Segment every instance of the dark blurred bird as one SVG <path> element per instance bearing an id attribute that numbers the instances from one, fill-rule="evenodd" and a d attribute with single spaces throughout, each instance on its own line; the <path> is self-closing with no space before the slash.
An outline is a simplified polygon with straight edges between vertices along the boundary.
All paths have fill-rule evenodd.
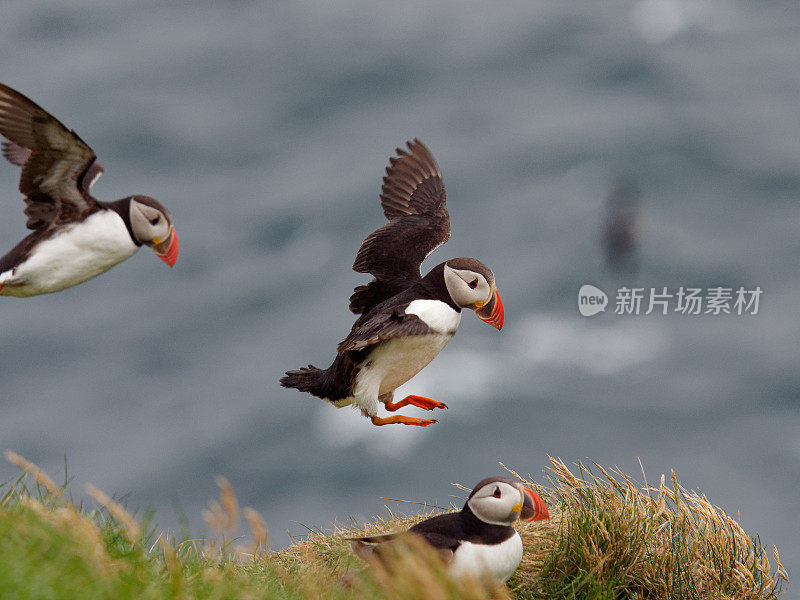
<path id="1" fill-rule="evenodd" d="M 147 196 L 136 195 L 112 202 L 100 202 L 90 195 L 90 189 L 104 171 L 92 149 L 71 130 L 26 97 L 6 85 L 0 84 L 0 132 L 7 140 L 2 143 L 2 154 L 12 163 L 22 167 L 19 189 L 25 195 L 27 226 L 32 232 L 0 259 L 0 295 L 29 296 L 60 291 L 81 283 L 102 273 L 131 256 L 143 245 L 151 246 L 158 257 L 173 267 L 179 248 L 171 214 L 160 202 Z"/>
<path id="2" fill-rule="evenodd" d="M 632 271 L 636 270 L 637 236 L 639 210 L 642 194 L 640 187 L 633 179 L 620 177 L 616 180 L 607 200 L 604 240 L 606 263 L 610 268 L 621 271 Z"/>
<path id="3" fill-rule="evenodd" d="M 469 575 L 478 578 L 487 575 L 502 583 L 508 580 L 520 563 L 523 552 L 522 540 L 512 525 L 517 520 L 541 520 L 549 518 L 547 507 L 538 495 L 518 482 L 504 477 L 493 477 L 481 480 L 472 491 L 461 511 L 433 517 L 414 525 L 406 532 L 356 538 L 349 538 L 353 552 L 367 562 L 386 560 L 385 546 L 403 535 L 412 535 L 424 540 L 437 551 L 447 565 L 451 575 L 458 577 Z"/>
<path id="4" fill-rule="evenodd" d="M 358 251 L 353 268 L 356 272 L 369 273 L 375 277 L 369 284 L 356 287 L 350 299 L 350 311 L 360 315 L 347 338 L 338 345 L 336 358 L 328 369 L 312 367 L 287 372 L 280 385 L 311 393 L 339 407 L 353 404 L 376 425 L 397 423 L 426 426 L 437 421 L 399 415 L 383 418 L 377 417 L 378 401 L 382 402 L 390 412 L 410 404 L 428 410 L 447 408 L 445 404 L 429 398 L 413 395 L 393 403 L 393 391 L 414 376 L 438 354 L 454 335 L 460 322 L 462 307 L 474 310 L 479 318 L 500 330 L 503 324 L 504 312 L 491 270 L 475 258 L 456 258 L 437 265 L 423 278 L 420 271 L 421 262 L 435 249 L 450 238 L 450 229 L 445 190 L 439 168 L 430 151 L 417 139 L 407 143 L 408 151 L 399 148 L 386 170 L 380 197 L 387 223 L 368 236 Z"/>

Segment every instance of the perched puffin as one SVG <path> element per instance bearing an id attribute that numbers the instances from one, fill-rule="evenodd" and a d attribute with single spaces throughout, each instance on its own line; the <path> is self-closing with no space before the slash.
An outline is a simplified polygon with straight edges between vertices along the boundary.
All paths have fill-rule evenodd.
<path id="1" fill-rule="evenodd" d="M 7 140 L 2 143 L 2 154 L 12 163 L 22 167 L 19 189 L 25 195 L 27 226 L 32 232 L 0 259 L 0 295 L 24 297 L 60 291 L 81 283 L 104 272 L 132 255 L 143 245 L 153 248 L 157 256 L 172 267 L 177 259 L 179 246 L 170 212 L 159 201 L 147 196 L 136 195 L 112 202 L 100 202 L 90 195 L 91 187 L 104 171 L 92 149 L 71 130 L 29 99 L 6 85 L 0 84 L 0 132 Z"/>
<path id="2" fill-rule="evenodd" d="M 528 520 L 543 520 L 549 518 L 547 507 L 538 495 L 518 482 L 504 477 L 492 477 L 481 480 L 472 491 L 461 511 L 432 517 L 413 526 L 405 533 L 420 537 L 437 551 L 448 566 L 449 573 L 457 578 L 469 575 L 478 578 L 488 575 L 500 583 L 506 583 L 520 563 L 523 553 L 522 539 L 512 525 L 517 519 Z M 382 560 L 382 546 L 404 534 L 393 534 L 356 538 L 349 538 L 353 552 L 366 561 Z"/>
<path id="3" fill-rule="evenodd" d="M 448 407 L 439 401 L 414 395 L 393 403 L 393 391 L 414 376 L 440 352 L 457 331 L 463 307 L 474 310 L 479 318 L 500 330 L 503 324 L 504 312 L 492 271 L 475 258 L 455 258 L 435 266 L 425 277 L 421 277 L 420 264 L 431 252 L 449 239 L 450 229 L 445 190 L 438 165 L 429 150 L 418 139 L 407 143 L 408 151 L 398 148 L 386 171 L 380 197 L 387 223 L 368 236 L 359 249 L 353 267 L 356 272 L 373 274 L 374 280 L 356 288 L 350 299 L 350 311 L 360 315 L 347 338 L 338 345 L 336 358 L 328 369 L 311 366 L 288 372 L 281 380 L 282 386 L 308 392 L 337 406 L 354 405 L 376 425 L 399 424 L 426 426 L 437 421 L 397 415 L 381 418 L 377 414 L 379 400 L 391 412 L 409 404 L 428 410 Z"/>

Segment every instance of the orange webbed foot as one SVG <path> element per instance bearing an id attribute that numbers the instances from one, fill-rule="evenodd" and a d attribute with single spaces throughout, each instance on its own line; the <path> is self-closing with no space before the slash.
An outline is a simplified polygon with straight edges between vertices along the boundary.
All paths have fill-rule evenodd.
<path id="1" fill-rule="evenodd" d="M 436 420 L 424 419 L 399 415 L 394 415 L 394 416 L 383 418 L 376 416 L 372 416 L 371 420 L 374 425 L 379 426 L 391 424 L 403 424 L 424 427 L 437 422 Z"/>
<path id="2" fill-rule="evenodd" d="M 405 398 L 395 403 L 390 401 L 386 402 L 385 406 L 388 411 L 394 411 L 407 405 L 411 405 L 428 410 L 432 410 L 436 408 L 441 408 L 445 409 L 449 408 L 446 404 L 430 398 L 414 395 L 410 395 Z"/>

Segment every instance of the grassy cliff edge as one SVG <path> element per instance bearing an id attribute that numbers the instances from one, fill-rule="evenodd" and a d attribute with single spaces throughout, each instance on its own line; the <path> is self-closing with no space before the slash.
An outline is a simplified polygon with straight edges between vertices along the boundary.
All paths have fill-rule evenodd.
<path id="1" fill-rule="evenodd" d="M 5 484 L 0 497 L 0 596 L 18 598 L 128 598 L 267 599 L 282 598 L 447 599 L 509 598 L 528 599 L 707 598 L 766 599 L 779 597 L 788 578 L 775 547 L 772 552 L 773 565 L 757 538 L 751 539 L 736 521 L 702 495 L 682 488 L 674 475 L 653 486 L 638 482 L 618 470 L 607 470 L 598 465 L 569 467 L 558 459 L 550 459 L 548 487 L 510 472 L 545 498 L 552 519 L 519 526 L 525 550 L 521 566 L 505 588 L 478 581 L 452 582 L 435 555 L 418 546 L 401 551 L 391 572 L 375 567 L 369 570 L 350 553 L 346 536 L 402 530 L 427 515 L 392 517 L 356 528 L 333 525 L 331 531 L 315 531 L 285 549 L 269 552 L 267 528 L 257 511 L 240 507 L 229 484 L 220 477 L 220 495 L 203 515 L 215 535 L 209 540 L 177 539 L 140 520 L 97 488 L 86 486 L 96 506 L 78 506 L 43 471 L 11 451 L 5 456 L 24 471 L 18 480 Z M 248 524 L 249 535 L 236 537 L 241 515 Z"/>

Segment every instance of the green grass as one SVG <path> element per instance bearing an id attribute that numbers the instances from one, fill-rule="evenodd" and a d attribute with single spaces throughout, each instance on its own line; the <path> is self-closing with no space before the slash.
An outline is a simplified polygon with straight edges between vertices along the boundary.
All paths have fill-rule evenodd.
<path id="1" fill-rule="evenodd" d="M 220 495 L 203 515 L 214 535 L 210 540 L 175 539 L 161 531 L 148 519 L 138 519 L 94 487 L 88 490 L 97 504 L 79 507 L 37 467 L 10 452 L 8 458 L 28 474 L 0 488 L 0 597 L 19 599 L 233 599 L 460 599 L 503 598 L 536 599 L 707 598 L 766 599 L 779 597 L 786 575 L 779 563 L 773 569 L 763 549 L 743 532 L 737 523 L 702 496 L 682 489 L 675 480 L 649 490 L 620 472 L 609 473 L 595 465 L 598 475 L 579 466 L 578 477 L 561 462 L 551 458 L 549 487 L 527 483 L 547 499 L 551 520 L 519 526 L 525 547 L 524 561 L 506 588 L 473 581 L 453 582 L 434 553 L 419 544 L 399 549 L 391 571 L 375 564 L 368 569 L 351 554 L 345 536 L 403 530 L 426 515 L 377 520 L 360 528 L 332 526 L 331 532 L 313 532 L 285 549 L 269 552 L 267 530 L 259 515 L 251 509 L 241 509 L 229 484 L 220 477 Z M 239 534 L 240 521 L 246 524 L 248 535 Z"/>

